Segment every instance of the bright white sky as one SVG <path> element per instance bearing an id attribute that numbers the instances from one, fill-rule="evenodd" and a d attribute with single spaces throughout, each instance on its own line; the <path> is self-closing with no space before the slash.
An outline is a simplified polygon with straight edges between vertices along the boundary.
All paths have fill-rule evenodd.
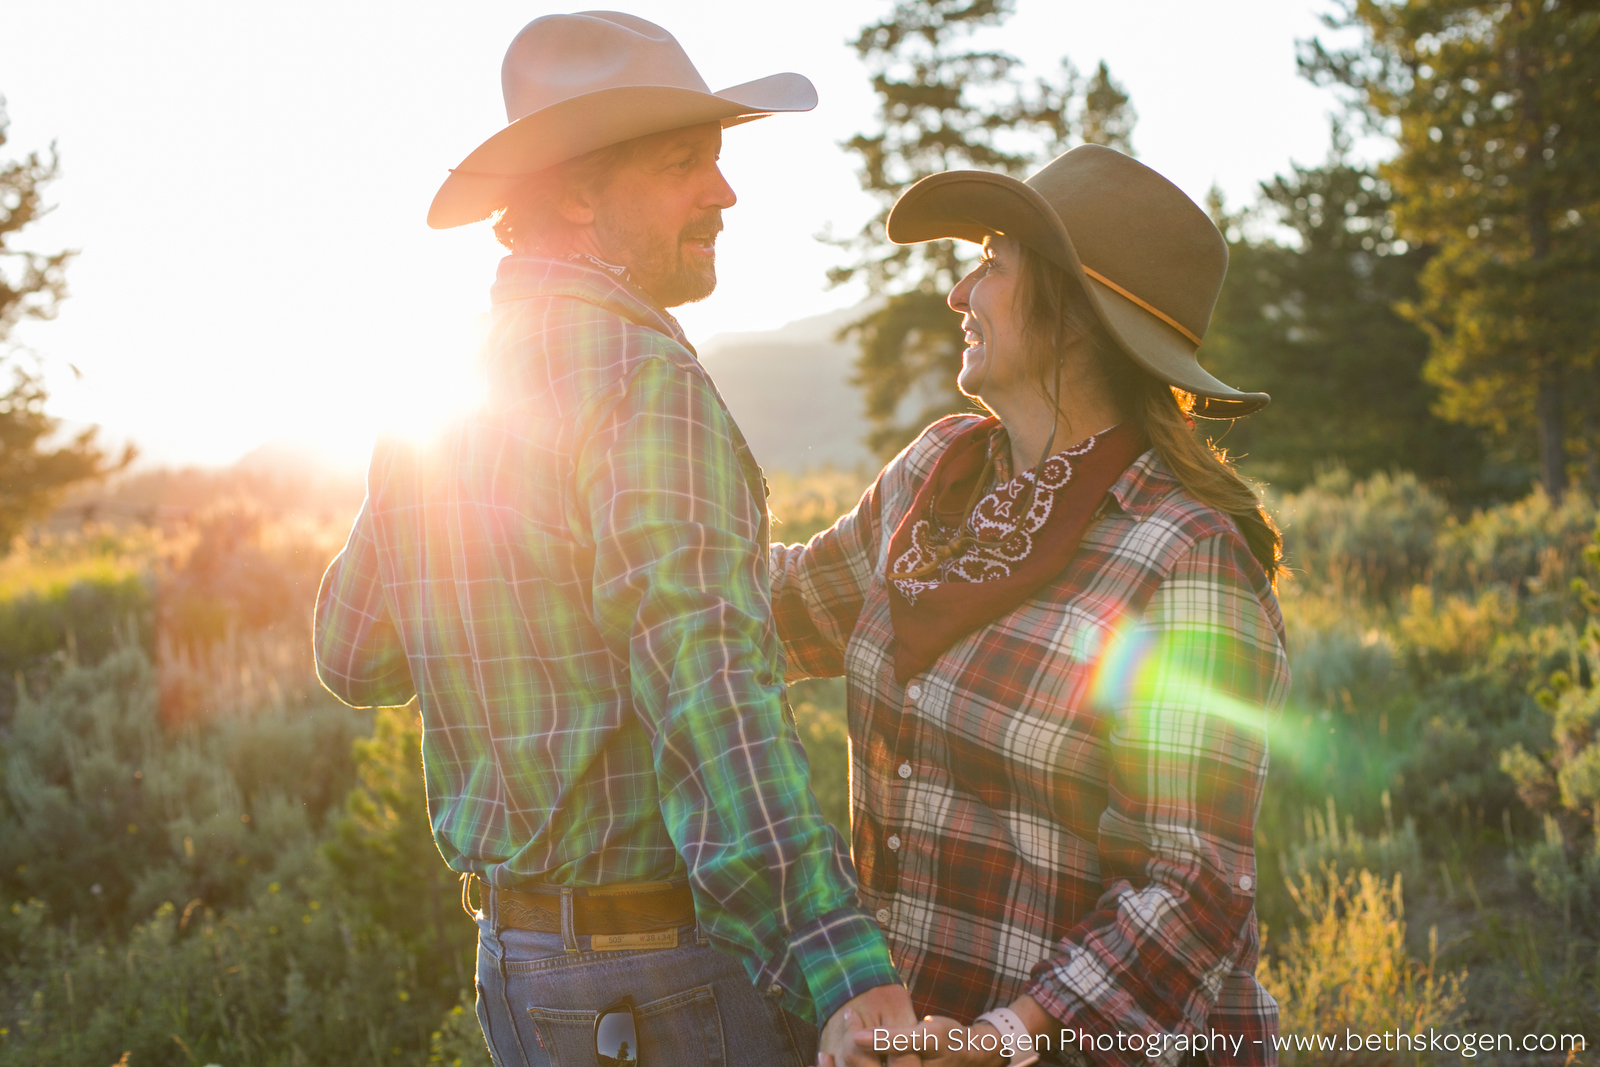
<path id="1" fill-rule="evenodd" d="M 12 121 L 5 157 L 58 142 L 66 173 L 50 193 L 60 210 L 24 234 L 28 248 L 83 250 L 68 273 L 72 294 L 55 322 L 24 326 L 21 337 L 45 358 L 54 414 L 136 440 L 149 462 L 225 463 L 266 442 L 295 442 L 342 464 L 361 464 L 380 426 L 424 422 L 462 394 L 477 321 L 501 250 L 486 225 L 433 232 L 423 218 L 444 173 L 505 121 L 498 72 L 505 46 L 526 21 L 568 7 L 541 2 L 373 0 L 152 0 L 10 4 L 0 24 L 0 84 Z M 673 31 L 714 90 L 785 69 L 811 77 L 822 101 L 812 114 L 768 118 L 728 132 L 723 168 L 740 198 L 719 244 L 719 291 L 679 315 L 692 339 L 767 328 L 856 302 L 859 290 L 826 290 L 824 272 L 840 254 L 812 239 L 826 224 L 849 234 L 874 212 L 838 142 L 871 126 L 874 100 L 848 39 L 889 7 L 888 0 L 809 0 L 805 4 L 720 0 L 633 0 L 624 7 Z M 1326 155 L 1331 98 L 1295 76 L 1294 40 L 1318 33 L 1319 0 L 1017 0 L 1017 15 L 986 39 L 1045 73 L 1066 54 L 1085 72 L 1103 57 L 1138 109 L 1135 151 L 1199 201 L 1215 181 L 1236 206 L 1291 160 L 1314 164 Z"/>

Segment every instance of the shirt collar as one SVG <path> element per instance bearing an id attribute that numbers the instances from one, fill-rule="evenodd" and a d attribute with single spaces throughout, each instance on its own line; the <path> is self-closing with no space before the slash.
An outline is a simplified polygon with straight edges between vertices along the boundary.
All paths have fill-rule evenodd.
<path id="1" fill-rule="evenodd" d="M 632 288 L 639 289 L 632 276 L 628 267 L 624 265 L 611 263 L 599 257 L 582 252 L 573 252 L 563 256 L 553 256 L 549 258 L 563 258 L 568 262 L 591 265 L 627 284 Z"/>
<path id="2" fill-rule="evenodd" d="M 491 286 L 491 303 L 496 306 L 535 297 L 554 296 L 572 297 L 600 307 L 637 324 L 664 334 L 693 351 L 681 326 L 666 310 L 659 307 L 631 282 L 627 268 L 581 253 L 562 256 L 511 254 L 500 260 L 495 283 Z"/>

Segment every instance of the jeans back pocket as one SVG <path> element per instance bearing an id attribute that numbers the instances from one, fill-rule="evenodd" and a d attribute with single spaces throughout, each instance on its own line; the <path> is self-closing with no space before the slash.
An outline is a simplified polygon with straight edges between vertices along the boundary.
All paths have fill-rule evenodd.
<path id="1" fill-rule="evenodd" d="M 641 1058 L 646 1056 L 651 1067 L 725 1067 L 724 1043 L 720 1017 L 712 988 L 708 986 L 685 991 L 635 1007 Z M 552 1009 L 535 1006 L 528 1008 L 545 1050 L 555 1067 L 591 1067 L 595 1066 L 594 1027 L 598 1012 Z"/>

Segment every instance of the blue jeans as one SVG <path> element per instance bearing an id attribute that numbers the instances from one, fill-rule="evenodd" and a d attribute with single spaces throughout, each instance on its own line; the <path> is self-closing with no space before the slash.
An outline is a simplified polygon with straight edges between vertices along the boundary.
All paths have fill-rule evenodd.
<path id="1" fill-rule="evenodd" d="M 679 929 L 677 948 L 593 952 L 587 935 L 495 929 L 493 893 L 479 914 L 476 1010 L 496 1067 L 596 1067 L 593 1031 L 596 1014 L 628 994 L 634 999 L 642 1067 L 810 1067 L 816 1060 L 817 1030 L 756 991 L 737 960 L 709 946 L 693 925 Z"/>

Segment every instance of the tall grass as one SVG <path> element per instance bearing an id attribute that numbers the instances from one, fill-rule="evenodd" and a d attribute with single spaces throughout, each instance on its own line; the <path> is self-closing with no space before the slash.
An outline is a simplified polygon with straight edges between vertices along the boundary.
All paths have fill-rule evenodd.
<path id="1" fill-rule="evenodd" d="M 1413 958 L 1407 944 L 1401 873 L 1387 881 L 1365 868 L 1340 875 L 1330 864 L 1317 873 L 1305 872 L 1287 885 L 1302 920 L 1276 950 L 1277 959 L 1261 969 L 1260 980 L 1279 1002 L 1281 1031 L 1291 1036 L 1336 1035 L 1342 1044 L 1351 1032 L 1362 1036 L 1397 1032 L 1412 1034 L 1451 1029 L 1463 1017 L 1465 972 L 1452 972 L 1440 965 L 1437 930 L 1429 930 L 1427 959 Z M 1288 1050 L 1282 1060 L 1292 1067 L 1315 1064 L 1432 1062 L 1433 1056 L 1393 1050 L 1345 1051 Z"/>

